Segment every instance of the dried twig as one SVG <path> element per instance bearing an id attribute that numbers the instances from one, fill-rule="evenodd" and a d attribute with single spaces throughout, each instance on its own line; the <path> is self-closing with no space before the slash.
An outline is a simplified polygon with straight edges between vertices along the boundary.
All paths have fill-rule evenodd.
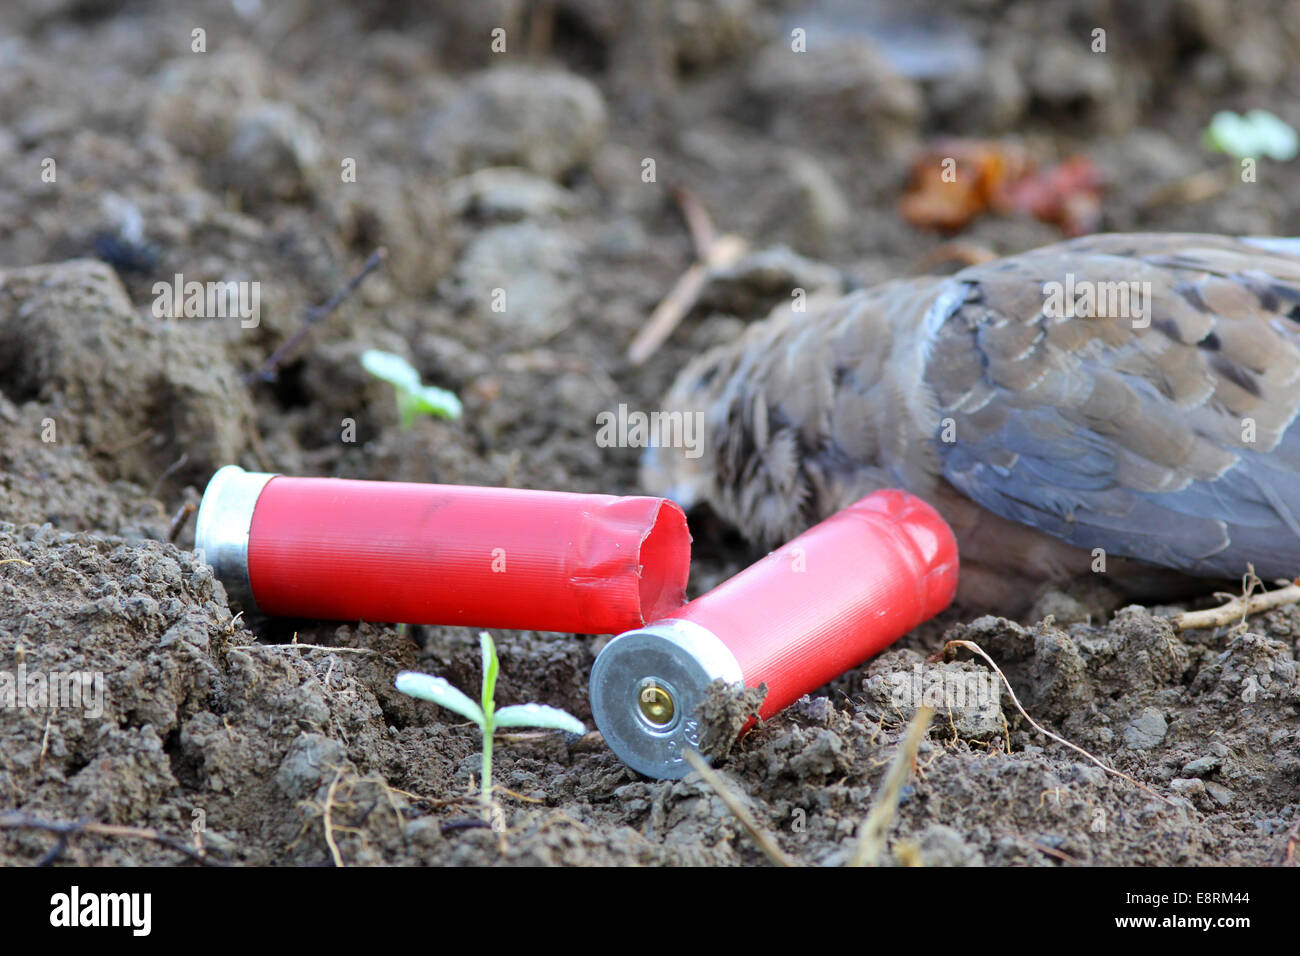
<path id="1" fill-rule="evenodd" d="M 157 479 L 148 491 L 148 496 L 153 496 L 167 479 L 185 466 L 189 459 L 187 452 L 183 452 L 178 459 L 165 470 Z"/>
<path id="2" fill-rule="evenodd" d="M 396 660 L 375 649 L 362 647 L 334 646 L 299 643 L 295 642 L 284 644 L 263 644 L 254 642 L 249 644 L 238 645 L 238 649 L 245 650 L 256 649 L 273 651 L 284 650 L 302 650 L 310 652 L 322 652 L 368 656 L 373 656 L 393 666 L 400 666 Z"/>
<path id="3" fill-rule="evenodd" d="M 542 62 L 552 52 L 556 12 L 554 0 L 539 0 L 533 6 L 530 12 L 527 38 L 528 56 L 533 62 Z"/>
<path id="4" fill-rule="evenodd" d="M 293 642 L 285 644 L 258 644 L 242 645 L 242 647 L 272 650 L 291 649 L 313 651 L 325 651 L 333 653 L 371 655 L 384 657 L 380 652 L 371 648 L 365 648 L 342 646 L 319 645 Z"/>
<path id="5" fill-rule="evenodd" d="M 546 801 L 539 798 L 529 797 L 498 784 L 493 787 L 494 793 L 502 793 L 520 801 L 533 804 L 542 804 Z"/>
<path id="6" fill-rule="evenodd" d="M 327 791 L 323 811 L 323 827 L 326 842 L 335 866 L 343 869 L 344 863 L 333 835 L 332 812 L 336 791 L 344 771 L 341 766 L 337 771 Z"/>
<path id="7" fill-rule="evenodd" d="M 782 850 L 772 835 L 763 828 L 739 799 L 734 795 L 720 776 L 707 763 L 702 756 L 692 749 L 686 749 L 682 752 L 686 760 L 705 782 L 719 797 L 748 833 L 768 859 L 775 865 L 785 867 L 798 866 L 797 862 Z"/>
<path id="8" fill-rule="evenodd" d="M 387 258 L 387 250 L 381 247 L 373 252 L 358 273 L 350 279 L 346 285 L 322 304 L 308 308 L 304 314 L 302 323 L 298 330 L 269 356 L 257 371 L 246 374 L 244 379 L 246 385 L 258 381 L 274 381 L 280 365 L 298 346 L 305 338 L 312 328 L 351 296 L 365 278 L 381 266 Z"/>
<path id="9" fill-rule="evenodd" d="M 144 442 L 156 434 L 154 428 L 147 428 L 141 432 L 121 442 L 111 445 L 99 445 L 88 449 L 89 454 L 96 455 L 100 454 L 110 456 L 114 456 Z"/>
<path id="10" fill-rule="evenodd" d="M 1037 731 L 1079 753 L 1104 771 L 1127 781 L 1142 790 L 1171 805 L 1175 805 L 1171 799 L 1160 794 L 1131 776 L 1108 765 L 1089 752 L 1047 729 L 1032 718 L 1022 706 L 1011 685 L 1001 670 L 989 655 L 977 643 L 967 640 L 953 640 L 947 642 L 941 650 L 929 659 L 934 662 L 945 656 L 951 647 L 963 647 L 975 653 L 988 663 L 1003 682 L 1017 710 Z"/>
<path id="11" fill-rule="evenodd" d="M 1070 865 L 1076 864 L 1079 862 L 1075 857 L 1036 841 L 1031 841 L 1011 832 L 1003 832 L 1003 836 L 1012 840 L 1027 848 L 1031 849 Z"/>
<path id="12" fill-rule="evenodd" d="M 849 862 L 849 866 L 876 866 L 883 851 L 888 830 L 896 813 L 902 789 L 914 766 L 920 742 L 927 730 L 935 711 L 931 707 L 921 706 L 916 711 L 898 748 L 878 794 L 862 826 L 853 856 Z"/>
<path id="13" fill-rule="evenodd" d="M 154 829 L 99 823 L 92 821 L 65 821 L 47 820 L 16 811 L 0 814 L 0 829 L 35 829 L 59 835 L 57 846 L 41 862 L 47 864 L 56 860 L 72 837 L 82 834 L 139 839 L 149 841 L 176 851 L 196 862 L 211 866 L 225 866 L 223 862 L 213 859 L 203 849 L 197 849 L 185 842 Z"/>
<path id="14" fill-rule="evenodd" d="M 642 364 L 657 351 L 696 304 L 707 280 L 713 270 L 727 267 L 740 260 L 749 248 L 748 242 L 740 236 L 732 234 L 717 235 L 706 210 L 692 192 L 683 186 L 673 191 L 691 234 L 698 260 L 683 274 L 669 294 L 657 307 L 629 346 L 627 358 L 634 365 Z"/>
<path id="15" fill-rule="evenodd" d="M 1230 624 L 1243 624 L 1248 616 L 1277 607 L 1300 602 L 1300 582 L 1274 590 L 1257 594 L 1246 593 L 1232 598 L 1217 608 L 1181 613 L 1170 619 L 1176 631 L 1214 628 Z"/>
<path id="16" fill-rule="evenodd" d="M 185 502 L 177 512 L 173 518 L 170 527 L 167 539 L 170 542 L 174 543 L 183 529 L 188 522 L 189 517 L 197 511 L 197 506 L 192 502 Z"/>
<path id="17" fill-rule="evenodd" d="M 678 186 L 672 190 L 673 198 L 678 204 L 686 223 L 697 258 L 706 259 L 717 238 L 716 230 L 707 211 L 693 191 L 686 187 Z"/>

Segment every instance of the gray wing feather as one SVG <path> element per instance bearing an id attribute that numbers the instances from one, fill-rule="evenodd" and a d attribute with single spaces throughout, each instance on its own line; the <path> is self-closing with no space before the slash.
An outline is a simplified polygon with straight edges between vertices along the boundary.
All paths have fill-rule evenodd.
<path id="1" fill-rule="evenodd" d="M 1300 258 L 1293 243 L 1255 244 L 1217 237 L 1164 238 L 1146 259 L 1117 245 L 1134 237 L 1096 237 L 1017 258 L 1015 269 L 969 269 L 957 276 L 972 292 L 938 332 L 927 380 L 940 396 L 940 408 L 957 419 L 956 442 L 939 445 L 941 473 L 957 488 L 996 515 L 1036 527 L 1079 547 L 1160 564 L 1198 575 L 1236 576 L 1250 563 L 1265 579 L 1300 575 L 1300 427 L 1294 423 L 1300 403 L 1300 327 L 1292 307 L 1300 298 Z M 1100 324 L 1080 329 L 1056 329 L 1064 345 L 1050 341 L 1053 319 L 1026 312 L 1024 289 L 1066 271 L 1102 281 L 1157 276 L 1149 329 Z M 1060 399 L 1062 385 L 1090 381 L 1093 413 Z M 1241 314 L 1214 314 L 1207 324 L 1205 301 L 1233 301 L 1227 294 L 1242 296 Z M 1264 433 L 1253 443 L 1237 439 L 1249 414 L 1259 416 Z M 1252 352 L 1247 334 L 1264 336 L 1251 322 L 1267 326 L 1278 340 Z M 971 371 L 969 353 L 973 344 L 984 363 L 977 381 Z M 1015 295 L 1002 293 L 999 283 L 1016 283 Z M 1225 278 L 1238 285 L 1225 291 Z"/>

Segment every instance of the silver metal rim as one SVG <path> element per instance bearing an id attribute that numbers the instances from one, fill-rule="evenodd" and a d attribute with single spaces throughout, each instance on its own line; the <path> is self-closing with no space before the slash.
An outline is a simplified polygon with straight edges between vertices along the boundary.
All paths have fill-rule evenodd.
<path id="1" fill-rule="evenodd" d="M 248 472 L 236 465 L 228 465 L 219 469 L 209 482 L 202 499 L 196 520 L 195 553 L 200 560 L 210 565 L 232 599 L 238 601 L 248 614 L 259 613 L 251 588 L 248 563 L 249 536 L 254 509 L 262 491 L 275 473 Z"/>
<path id="2" fill-rule="evenodd" d="M 677 780 L 691 771 L 682 754 L 685 749 L 699 746 L 700 727 L 696 715 L 712 681 L 720 679 L 730 684 L 743 684 L 743 673 L 734 655 L 714 632 L 686 619 L 666 619 L 617 636 L 598 655 L 590 678 L 590 697 L 594 720 L 610 748 L 627 766 L 649 777 Z M 638 695 L 649 682 L 668 691 L 674 702 L 674 718 L 660 726 L 647 721 L 638 704 Z"/>

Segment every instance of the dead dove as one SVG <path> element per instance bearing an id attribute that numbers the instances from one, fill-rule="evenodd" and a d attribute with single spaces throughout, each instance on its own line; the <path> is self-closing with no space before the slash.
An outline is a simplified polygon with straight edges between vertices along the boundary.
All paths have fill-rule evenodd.
<path id="1" fill-rule="evenodd" d="M 1134 595 L 1158 592 L 1173 576 L 1239 577 L 1250 563 L 1264 581 L 1300 575 L 1300 427 L 1293 427 L 1300 404 L 1300 239 L 1245 239 L 1193 234 L 1093 235 L 968 268 L 951 276 L 895 280 L 799 313 L 787 307 L 683 368 L 664 404 L 667 412 L 699 413 L 705 441 L 694 448 L 648 448 L 641 474 L 647 490 L 689 506 L 703 501 L 755 543 L 775 546 L 874 489 L 900 486 L 930 501 L 955 528 L 962 560 L 959 604 L 1013 613 L 1047 585 L 1100 570 Z"/>

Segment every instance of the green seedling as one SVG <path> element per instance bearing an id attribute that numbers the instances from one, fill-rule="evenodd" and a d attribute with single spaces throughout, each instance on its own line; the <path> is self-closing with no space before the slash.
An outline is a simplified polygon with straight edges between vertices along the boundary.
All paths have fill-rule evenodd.
<path id="1" fill-rule="evenodd" d="M 1237 159 L 1265 157 L 1276 161 L 1285 162 L 1295 158 L 1300 148 L 1300 138 L 1294 128 L 1271 112 L 1261 109 L 1249 110 L 1244 116 L 1231 111 L 1221 111 L 1213 116 L 1203 135 L 1208 148 L 1228 154 Z"/>
<path id="2" fill-rule="evenodd" d="M 533 703 L 496 708 L 494 698 L 499 662 L 491 636 L 486 632 L 480 632 L 483 669 L 481 706 L 443 678 L 405 670 L 397 675 L 395 685 L 400 692 L 419 699 L 430 701 L 455 712 L 477 724 L 482 731 L 481 795 L 486 809 L 491 809 L 493 733 L 499 727 L 529 727 L 557 729 L 580 735 L 586 732 L 585 726 L 573 716 L 560 709 Z"/>
<path id="3" fill-rule="evenodd" d="M 463 409 L 455 393 L 432 386 L 427 386 L 422 383 L 418 372 L 400 355 L 380 350 L 371 349 L 364 352 L 361 357 L 362 366 L 368 373 L 394 386 L 402 428 L 409 428 L 419 414 L 427 414 L 450 419 L 459 418 Z"/>

